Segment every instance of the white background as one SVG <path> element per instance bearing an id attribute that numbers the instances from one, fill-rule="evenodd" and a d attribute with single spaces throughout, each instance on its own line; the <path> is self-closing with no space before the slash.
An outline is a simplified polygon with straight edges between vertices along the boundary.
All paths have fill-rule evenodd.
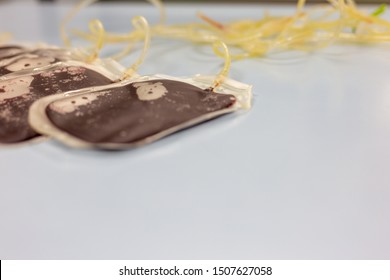
<path id="1" fill-rule="evenodd" d="M 168 261 L 170 260 L 160 261 L 155 260 L 147 261 L 141 261 L 3 261 L 2 266 L 2 280 L 36 279 L 43 280 L 57 279 L 59 280 L 76 279 L 74 280 L 91 279 L 101 280 L 110 279 L 198 279 L 217 279 L 221 280 L 230 279 L 240 279 L 244 280 L 257 279 L 284 280 L 288 279 L 295 280 L 310 280 L 314 278 L 320 280 L 337 279 L 352 279 L 361 280 L 365 279 L 386 280 L 390 277 L 389 261 L 268 261 L 223 261 L 219 260 L 211 261 Z M 220 268 L 224 271 L 226 267 L 258 267 L 264 267 L 264 271 L 272 271 L 271 275 L 214 275 L 214 266 L 218 272 Z M 197 269 L 199 275 L 188 276 L 183 275 L 167 276 L 155 275 L 150 276 L 140 275 L 140 269 L 159 269 L 175 271 L 176 266 L 177 272 L 185 274 L 184 270 Z M 130 274 L 124 275 L 120 275 L 120 270 L 126 268 Z M 134 274 L 137 269 L 139 274 Z M 199 274 L 199 269 L 203 271 Z M 271 266 L 271 270 L 267 269 Z M 233 268 L 229 269 L 233 272 Z"/>
<path id="2" fill-rule="evenodd" d="M 139 149 L 121 152 L 85 151 L 70 149 L 53 141 L 20 147 L 0 148 L 0 259 L 293 259 L 390 259 L 390 63 L 390 47 L 383 46 L 335 46 L 311 54 L 293 53 L 275 54 L 267 58 L 238 61 L 232 64 L 231 78 L 253 85 L 254 105 L 250 113 L 229 115 L 174 135 Z M 177 76 L 218 73 L 222 63 L 220 59 L 211 55 L 210 48 L 174 41 L 155 40 L 140 74 L 160 73 Z M 58 25 L 67 8 L 14 4 L 0 5 L 0 30 L 12 32 L 16 41 L 43 41 L 60 45 Z M 167 6 L 169 22 L 197 21 L 195 11 L 201 11 L 220 21 L 261 17 L 265 7 L 274 14 L 291 14 L 293 9 L 276 6 Z M 84 28 L 89 20 L 97 17 L 103 20 L 108 30 L 122 31 L 130 30 L 130 17 L 143 14 L 153 23 L 157 21 L 158 12 L 148 5 L 121 5 L 117 6 L 95 5 L 85 10 L 75 19 L 73 27 Z M 122 62 L 128 66 L 137 57 L 135 53 Z"/>

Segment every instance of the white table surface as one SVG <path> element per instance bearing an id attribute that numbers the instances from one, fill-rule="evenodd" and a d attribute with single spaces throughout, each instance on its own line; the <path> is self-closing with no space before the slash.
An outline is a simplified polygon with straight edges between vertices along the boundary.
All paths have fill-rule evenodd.
<path id="1" fill-rule="evenodd" d="M 20 147 L 0 148 L 0 259 L 390 259 L 390 45 L 377 46 L 335 46 L 311 54 L 285 53 L 261 59 L 245 60 L 233 63 L 230 77 L 253 85 L 254 105 L 250 113 L 229 115 L 174 135 L 140 149 L 118 152 L 74 150 L 53 141 Z M 141 74 L 162 73 L 177 76 L 218 73 L 222 60 L 211 55 L 209 47 L 194 46 L 184 42 L 155 40 L 147 60 L 140 70 Z M 58 24 L 67 7 L 11 4 L 0 4 L 0 30 L 12 32 L 16 41 L 59 43 Z M 292 7 L 274 6 L 215 6 L 203 4 L 196 6 L 167 6 L 169 22 L 196 21 L 195 11 L 201 11 L 221 21 L 260 17 L 265 7 L 274 14 L 292 13 Z M 79 14 L 72 25 L 83 27 L 89 19 L 99 17 L 110 31 L 130 30 L 130 17 L 142 14 L 155 23 L 159 13 L 150 5 L 94 5 Z M 130 56 L 123 62 L 129 65 L 136 54 Z"/>

